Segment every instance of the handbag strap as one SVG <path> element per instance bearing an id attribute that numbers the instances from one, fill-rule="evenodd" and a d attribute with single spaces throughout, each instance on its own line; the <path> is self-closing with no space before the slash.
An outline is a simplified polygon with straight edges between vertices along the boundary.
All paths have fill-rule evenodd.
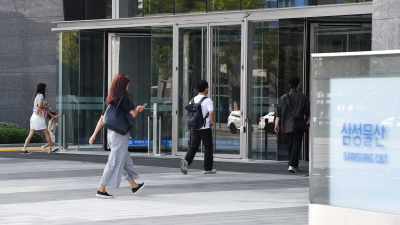
<path id="1" fill-rule="evenodd" d="M 125 96 L 124 94 L 120 99 L 118 105 L 115 107 L 118 108 L 122 100 Z"/>

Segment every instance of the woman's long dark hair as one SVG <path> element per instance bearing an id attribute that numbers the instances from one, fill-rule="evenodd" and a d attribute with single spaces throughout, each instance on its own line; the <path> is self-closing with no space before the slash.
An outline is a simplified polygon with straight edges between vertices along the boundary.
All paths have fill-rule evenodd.
<path id="1" fill-rule="evenodd" d="M 117 105 L 117 100 L 124 95 L 128 94 L 127 93 L 126 89 L 128 84 L 130 83 L 130 81 L 129 77 L 124 74 L 117 74 L 113 79 L 111 84 L 108 96 L 106 101 L 107 105 L 111 104 L 113 105 Z"/>
<path id="2" fill-rule="evenodd" d="M 37 91 L 36 89 L 35 97 L 36 97 L 38 93 L 43 94 L 44 98 L 46 97 L 45 94 L 46 88 L 46 84 L 42 83 L 39 83 L 37 86 Z"/>

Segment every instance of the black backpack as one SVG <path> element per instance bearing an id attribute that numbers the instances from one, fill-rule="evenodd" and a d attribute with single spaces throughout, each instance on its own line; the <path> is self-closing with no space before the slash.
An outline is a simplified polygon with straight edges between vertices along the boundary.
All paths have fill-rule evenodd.
<path id="1" fill-rule="evenodd" d="M 192 99 L 190 104 L 185 107 L 187 111 L 187 121 L 188 129 L 190 130 L 195 129 L 199 129 L 204 126 L 205 128 L 206 123 L 206 119 L 209 115 L 209 112 L 204 119 L 203 117 L 201 105 L 202 103 L 207 97 L 203 97 L 200 101 L 199 103 L 194 103 L 194 98 Z"/>

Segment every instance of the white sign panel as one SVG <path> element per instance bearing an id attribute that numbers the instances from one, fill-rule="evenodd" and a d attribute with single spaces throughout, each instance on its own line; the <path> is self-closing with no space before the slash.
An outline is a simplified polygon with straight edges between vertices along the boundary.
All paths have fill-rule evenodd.
<path id="1" fill-rule="evenodd" d="M 343 78 L 330 80 L 330 88 L 329 143 L 329 168 L 330 172 L 329 183 L 329 205 L 400 215 L 400 91 L 400 78 L 396 77 L 378 78 Z"/>

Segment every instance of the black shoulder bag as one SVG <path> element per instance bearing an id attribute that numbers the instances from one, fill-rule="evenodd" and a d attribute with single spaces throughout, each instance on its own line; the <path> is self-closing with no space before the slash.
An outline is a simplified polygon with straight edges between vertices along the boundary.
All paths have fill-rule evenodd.
<path id="1" fill-rule="evenodd" d="M 122 100 L 125 96 L 122 96 L 119 101 L 118 105 L 115 107 L 114 105 L 110 104 L 108 106 L 105 113 L 103 120 L 103 127 L 104 127 L 122 135 L 126 135 L 131 129 L 133 125 L 133 119 L 131 114 L 129 113 L 124 112 L 123 110 L 119 109 L 120 104 Z"/>
<path id="2" fill-rule="evenodd" d="M 295 131 L 307 132 L 309 129 L 307 123 L 307 122 L 304 118 L 292 116 L 291 110 L 291 107 L 289 95 L 290 91 L 288 94 L 287 92 L 287 96 L 289 108 L 290 117 L 291 115 L 292 117 L 292 126 Z"/>

